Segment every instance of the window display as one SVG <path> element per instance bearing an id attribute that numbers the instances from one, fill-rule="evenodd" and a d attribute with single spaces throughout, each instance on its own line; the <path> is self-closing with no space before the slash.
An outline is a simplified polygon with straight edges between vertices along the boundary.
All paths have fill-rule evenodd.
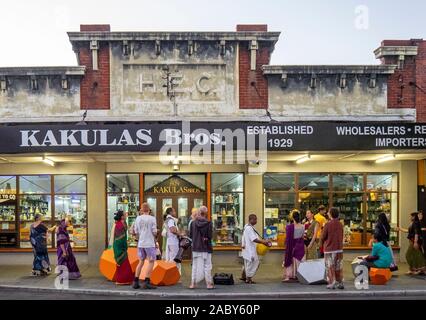
<path id="1" fill-rule="evenodd" d="M 53 224 L 52 220 L 52 216 L 51 195 L 32 195 L 20 194 L 20 203 L 19 207 L 20 211 L 20 248 L 31 248 L 30 237 L 30 227 L 34 220 L 36 214 L 41 214 L 43 221 L 47 227 L 51 227 Z M 52 235 L 48 235 L 47 240 L 48 248 L 52 248 Z"/>
<path id="2" fill-rule="evenodd" d="M 217 246 L 231 246 L 241 244 L 242 231 L 244 226 L 243 209 L 244 196 L 243 191 L 243 174 L 212 174 L 211 180 L 212 184 L 212 215 L 211 219 L 213 224 L 213 244 Z"/>
<path id="3" fill-rule="evenodd" d="M 111 232 L 114 221 L 114 213 L 121 210 L 128 214 L 127 224 L 129 229 L 137 217 L 140 205 L 139 192 L 139 174 L 107 174 L 107 189 L 108 193 L 107 198 L 107 216 L 108 226 L 107 224 L 108 239 L 110 239 Z M 128 237 L 128 242 L 129 246 L 137 246 L 137 241 L 129 232 Z"/>
<path id="4" fill-rule="evenodd" d="M 0 176 L 0 248 L 17 247 L 17 239 L 18 237 L 16 223 L 17 219 L 16 218 L 17 201 L 16 192 L 16 177 L 12 176 Z"/>
<path id="5" fill-rule="evenodd" d="M 292 209 L 297 208 L 304 210 L 313 209 L 315 213 L 319 205 L 334 206 L 340 209 L 340 218 L 345 227 L 345 246 L 354 247 L 367 245 L 371 237 L 378 214 L 383 212 L 387 215 L 392 227 L 396 227 L 398 216 L 398 174 L 367 174 L 341 173 L 331 174 L 291 173 L 265 173 L 264 178 L 264 236 L 272 240 L 274 245 L 283 246 L 285 237 L 285 224 Z M 397 232 L 391 232 L 391 241 L 392 245 L 398 245 Z"/>

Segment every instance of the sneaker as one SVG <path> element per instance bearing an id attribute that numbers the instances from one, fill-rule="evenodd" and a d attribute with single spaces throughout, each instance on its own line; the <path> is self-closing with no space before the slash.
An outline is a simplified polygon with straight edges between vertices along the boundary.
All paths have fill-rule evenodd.
<path id="1" fill-rule="evenodd" d="M 391 266 L 390 269 L 391 273 L 392 272 L 398 271 L 398 266 L 394 265 L 396 266 Z"/>
<path id="2" fill-rule="evenodd" d="M 341 290 L 345 289 L 344 288 L 344 286 L 343 282 L 339 282 L 341 283 L 338 283 L 337 288 Z"/>

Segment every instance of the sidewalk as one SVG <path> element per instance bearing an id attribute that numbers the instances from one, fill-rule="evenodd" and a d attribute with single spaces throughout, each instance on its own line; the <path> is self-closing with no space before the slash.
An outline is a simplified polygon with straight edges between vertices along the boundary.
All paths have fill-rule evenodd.
<path id="1" fill-rule="evenodd" d="M 117 297 L 135 297 L 143 299 L 253 299 L 328 299 L 332 298 L 347 299 L 363 298 L 416 297 L 426 298 L 426 278 L 422 276 L 406 276 L 407 265 L 401 263 L 400 268 L 386 286 L 370 286 L 369 290 L 356 290 L 354 283 L 350 263 L 345 263 L 345 290 L 327 290 L 325 285 L 303 285 L 298 283 L 282 284 L 281 279 L 282 270 L 280 266 L 265 264 L 261 265 L 260 269 L 255 279 L 258 284 L 252 285 L 247 285 L 238 280 L 241 266 L 216 266 L 212 272 L 222 272 L 233 273 L 237 284 L 233 286 L 217 286 L 215 290 L 206 290 L 202 284 L 199 289 L 193 290 L 188 289 L 190 274 L 190 263 L 184 263 L 182 267 L 183 272 L 181 282 L 174 286 L 168 287 L 160 287 L 155 290 L 134 290 L 128 286 L 118 286 L 108 281 L 101 275 L 96 267 L 81 267 L 83 277 L 79 280 L 70 281 L 70 286 L 68 290 L 57 290 L 54 285 L 55 275 L 51 275 L 43 278 L 30 276 L 30 268 L 21 266 L 0 266 L 0 291 L 7 290 L 20 290 L 37 293 L 54 293 L 56 299 L 60 298 L 60 292 L 78 294 L 103 296 L 107 299 Z"/>

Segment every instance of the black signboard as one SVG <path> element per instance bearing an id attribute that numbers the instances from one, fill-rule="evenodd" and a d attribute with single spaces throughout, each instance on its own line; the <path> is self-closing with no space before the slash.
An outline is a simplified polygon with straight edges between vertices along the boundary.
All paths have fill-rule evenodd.
<path id="1" fill-rule="evenodd" d="M 113 151 L 156 152 L 170 148 L 174 150 L 177 148 L 181 151 L 190 151 L 194 148 L 200 148 L 204 151 L 223 149 L 253 149 L 253 141 L 255 141 L 255 147 L 275 151 L 324 151 L 391 150 L 426 150 L 426 124 L 414 123 L 363 123 L 315 122 L 261 123 L 219 122 L 192 122 L 156 123 L 143 123 L 67 125 L 53 125 L 39 124 L 7 126 L 0 127 L 0 154 L 36 153 L 41 152 L 106 152 Z"/>

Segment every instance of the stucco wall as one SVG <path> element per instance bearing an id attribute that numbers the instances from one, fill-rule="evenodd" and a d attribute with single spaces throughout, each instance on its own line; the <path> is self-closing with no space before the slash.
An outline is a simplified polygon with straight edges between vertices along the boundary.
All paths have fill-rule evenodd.
<path id="1" fill-rule="evenodd" d="M 69 89 L 65 90 L 61 87 L 61 76 L 42 76 L 37 78 L 38 86 L 38 90 L 32 90 L 30 86 L 30 77 L 8 77 L 8 89 L 5 91 L 0 90 L 0 116 L 1 122 L 7 122 L 13 119 L 23 119 L 25 122 L 32 118 L 45 119 L 60 117 L 77 116 L 82 113 L 80 109 L 80 78 L 69 78 Z"/>
<path id="2" fill-rule="evenodd" d="M 387 90 L 386 77 L 382 76 L 377 77 L 377 84 L 375 88 L 368 87 L 368 75 L 347 75 L 347 88 L 341 89 L 339 85 L 339 79 L 340 75 L 318 75 L 316 88 L 310 88 L 311 74 L 304 74 L 302 75 L 288 75 L 287 87 L 283 88 L 280 76 L 269 76 L 269 102 L 271 114 L 278 116 L 311 116 L 360 115 L 383 115 L 387 113 Z"/>

